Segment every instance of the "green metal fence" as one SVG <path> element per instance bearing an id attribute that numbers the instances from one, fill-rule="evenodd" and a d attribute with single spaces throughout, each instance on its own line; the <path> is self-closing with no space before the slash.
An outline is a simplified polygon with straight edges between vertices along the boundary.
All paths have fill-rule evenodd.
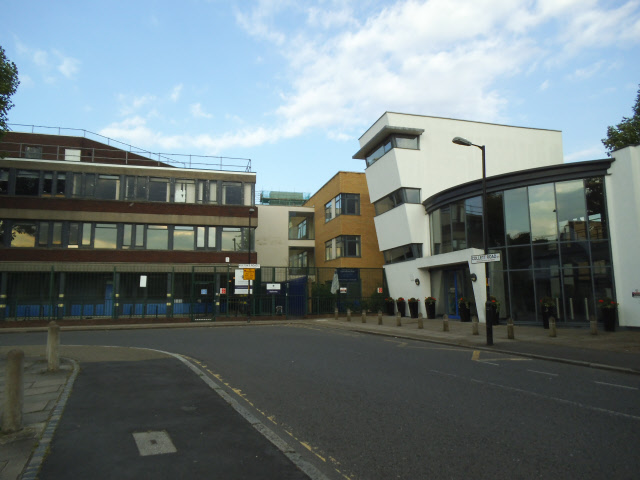
<path id="1" fill-rule="evenodd" d="M 0 271 L 0 320 L 11 321 L 152 318 L 188 318 L 195 321 L 267 316 L 278 318 L 298 318 L 310 315 L 332 315 L 337 307 L 340 312 L 384 309 L 383 301 L 387 291 L 383 269 L 353 269 L 266 267 L 258 269 L 249 295 L 246 281 L 242 279 L 242 272 L 230 265 L 199 266 L 129 266 L 72 265 L 68 266 L 52 266 L 46 271 Z M 334 275 L 338 275 L 341 289 L 331 294 Z"/>

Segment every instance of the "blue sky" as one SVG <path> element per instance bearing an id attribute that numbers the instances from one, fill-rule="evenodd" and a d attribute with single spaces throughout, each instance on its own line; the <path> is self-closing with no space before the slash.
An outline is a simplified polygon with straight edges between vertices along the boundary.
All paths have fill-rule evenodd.
<path id="1" fill-rule="evenodd" d="M 350 158 L 359 148 L 357 138 L 386 111 L 390 111 L 563 130 L 565 162 L 606 157 L 602 143 L 607 127 L 630 115 L 640 80 L 640 0 L 623 1 L 589 0 L 299 0 L 65 1 L 9 1 L 4 4 L 0 44 L 18 67 L 21 83 L 8 118 L 11 123 L 85 129 L 155 152 L 182 153 L 251 158 L 258 189 L 314 192 L 339 170 L 364 171 L 364 162 Z"/>

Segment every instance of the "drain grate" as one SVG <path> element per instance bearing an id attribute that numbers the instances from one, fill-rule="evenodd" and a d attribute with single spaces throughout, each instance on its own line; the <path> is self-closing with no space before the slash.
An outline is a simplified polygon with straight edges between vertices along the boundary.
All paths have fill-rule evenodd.
<path id="1" fill-rule="evenodd" d="M 152 431 L 148 432 L 134 432 L 133 436 L 141 456 L 159 455 L 161 454 L 176 453 L 177 451 L 169 435 L 166 431 Z"/>

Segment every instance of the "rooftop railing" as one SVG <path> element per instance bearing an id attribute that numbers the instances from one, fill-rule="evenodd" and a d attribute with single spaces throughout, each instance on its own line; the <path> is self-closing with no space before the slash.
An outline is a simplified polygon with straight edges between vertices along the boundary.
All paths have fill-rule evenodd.
<path id="1" fill-rule="evenodd" d="M 148 162 L 150 166 L 208 170 L 213 170 L 243 172 L 251 172 L 251 160 L 246 158 L 168 153 L 154 153 L 84 129 L 17 124 L 8 124 L 10 131 L 25 133 L 65 136 L 84 138 L 103 144 L 112 148 L 82 148 L 81 161 L 99 163 L 123 163 L 127 165 L 141 165 L 141 162 Z M 33 158 L 34 153 L 28 153 L 27 146 L 35 146 L 42 147 L 40 159 L 57 161 L 65 160 L 65 149 L 79 149 L 78 145 L 45 145 L 35 142 L 8 142 L 4 141 L 1 148 L 9 156 L 20 158 Z"/>

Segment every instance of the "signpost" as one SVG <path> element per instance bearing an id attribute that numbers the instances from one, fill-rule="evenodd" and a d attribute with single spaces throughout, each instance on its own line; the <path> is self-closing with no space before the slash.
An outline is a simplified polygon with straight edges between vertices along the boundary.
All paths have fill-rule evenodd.
<path id="1" fill-rule="evenodd" d="M 247 284 L 248 289 L 247 291 L 249 300 L 248 303 L 248 322 L 250 321 L 251 311 L 251 296 L 252 290 L 251 285 L 251 281 L 255 279 L 255 270 L 260 268 L 260 264 L 239 264 L 238 268 L 243 270 L 243 280 L 247 280 L 248 286 Z"/>

